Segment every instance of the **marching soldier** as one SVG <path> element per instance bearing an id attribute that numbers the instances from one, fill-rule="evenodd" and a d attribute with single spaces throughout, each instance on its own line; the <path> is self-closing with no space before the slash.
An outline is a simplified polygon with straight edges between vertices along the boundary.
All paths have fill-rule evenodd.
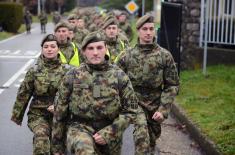
<path id="1" fill-rule="evenodd" d="M 82 44 L 82 51 L 86 58 L 86 62 L 78 68 L 75 68 L 69 71 L 62 82 L 56 102 L 52 140 L 55 147 L 53 151 L 55 155 L 62 154 L 64 153 L 63 142 L 63 137 L 67 136 L 66 145 L 68 150 L 76 155 L 108 155 L 112 154 L 113 155 L 120 154 L 121 146 L 122 134 L 132 120 L 135 119 L 138 108 L 138 102 L 130 81 L 126 74 L 116 66 L 110 64 L 108 60 L 106 60 L 106 46 L 105 41 L 100 33 L 94 32 L 85 37 Z M 66 128 L 67 126 L 67 135 L 65 133 Z"/>
<path id="2" fill-rule="evenodd" d="M 168 116 L 171 106 L 178 91 L 179 87 L 179 79 L 176 66 L 173 58 L 170 52 L 163 48 L 158 45 L 155 41 L 155 36 L 154 19 L 151 15 L 146 15 L 137 20 L 136 26 L 138 33 L 138 42 L 135 47 L 120 55 L 119 59 L 117 63 L 128 75 L 133 85 L 135 91 L 140 101 L 139 103 L 144 110 L 147 118 L 148 128 L 149 133 L 150 137 L 150 145 L 151 151 L 154 155 L 155 150 L 156 140 L 160 136 L 161 132 L 161 124 Z M 138 134 L 134 134 L 134 137 L 138 137 Z M 137 149 L 139 144 L 135 144 Z"/>
<path id="3" fill-rule="evenodd" d="M 51 155 L 51 145 L 50 143 L 52 126 L 52 122 L 54 107 L 53 102 L 60 83 L 62 78 L 68 69 L 68 66 L 62 65 L 58 55 L 59 49 L 57 40 L 55 36 L 49 33 L 42 41 L 41 48 L 42 46 L 42 51 L 41 55 L 38 60 L 36 65 L 30 68 L 26 74 L 25 78 L 20 87 L 17 94 L 16 101 L 13 108 L 11 119 L 14 122 L 18 125 L 21 125 L 27 107 L 30 102 L 28 114 L 28 128 L 32 131 L 34 135 L 33 140 L 33 155 Z M 29 101 L 32 98 L 31 102 Z"/>

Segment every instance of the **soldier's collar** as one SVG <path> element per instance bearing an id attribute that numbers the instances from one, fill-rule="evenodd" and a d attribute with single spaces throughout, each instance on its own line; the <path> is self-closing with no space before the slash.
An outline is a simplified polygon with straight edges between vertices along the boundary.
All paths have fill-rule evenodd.
<path id="1" fill-rule="evenodd" d="M 61 65 L 61 62 L 59 58 L 59 57 L 54 58 L 56 59 L 51 59 L 45 58 L 42 54 L 39 58 L 39 59 L 43 60 L 38 62 L 41 62 L 43 66 L 49 67 L 52 68 L 50 67 L 55 67 L 59 65 L 60 63 Z"/>
<path id="2" fill-rule="evenodd" d="M 92 73 L 94 71 L 104 71 L 108 70 L 109 66 L 109 61 L 104 61 L 103 63 L 94 65 L 95 64 L 92 64 L 86 63 L 86 66 L 89 72 Z"/>

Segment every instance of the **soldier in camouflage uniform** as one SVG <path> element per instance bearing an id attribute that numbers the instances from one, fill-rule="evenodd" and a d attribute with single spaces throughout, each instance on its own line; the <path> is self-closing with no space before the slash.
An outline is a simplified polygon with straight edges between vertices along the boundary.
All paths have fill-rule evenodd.
<path id="1" fill-rule="evenodd" d="M 131 26 L 127 20 L 127 16 L 125 12 L 121 12 L 120 15 L 119 14 L 117 18 L 119 22 L 119 27 L 126 36 L 128 36 L 130 42 L 132 40 L 133 36 L 133 32 Z"/>
<path id="2" fill-rule="evenodd" d="M 89 34 L 89 30 L 87 29 L 86 28 L 85 18 L 81 16 L 78 16 L 77 27 L 79 29 L 81 29 L 87 36 Z"/>
<path id="3" fill-rule="evenodd" d="M 102 15 L 98 15 L 96 14 L 91 18 L 94 20 L 89 21 L 92 23 L 90 24 L 89 25 L 88 30 L 91 32 L 97 31 L 101 29 L 102 25 L 102 20 L 103 22 L 102 17 Z"/>
<path id="4" fill-rule="evenodd" d="M 75 33 L 74 38 L 75 43 L 79 46 L 81 45 L 82 41 L 84 38 L 88 33 L 88 32 L 77 27 L 78 23 L 78 16 L 74 14 L 70 14 L 72 15 L 69 15 L 67 19 L 70 24 L 70 27 L 71 25 L 74 29 L 74 35 Z"/>
<path id="5" fill-rule="evenodd" d="M 67 70 L 67 66 L 62 65 L 59 59 L 58 54 L 59 49 L 55 35 L 50 34 L 45 37 L 42 42 L 42 53 L 38 60 L 36 65 L 30 68 L 26 74 L 25 78 L 20 87 L 18 91 L 16 101 L 13 110 L 11 118 L 12 121 L 19 125 L 22 123 L 25 111 L 28 105 L 31 98 L 32 97 L 28 113 L 28 126 L 34 135 L 33 140 L 33 155 L 51 155 L 51 147 L 50 143 L 51 135 L 51 131 L 54 107 L 53 102 L 60 82 L 62 78 Z"/>
<path id="6" fill-rule="evenodd" d="M 161 47 L 156 43 L 154 38 L 155 34 L 154 22 L 153 17 L 149 15 L 145 15 L 138 20 L 136 26 L 138 33 L 138 42 L 136 46 L 120 56 L 120 58 L 117 64 L 126 72 L 132 82 L 135 91 L 140 101 L 139 105 L 140 104 L 143 108 L 146 114 L 149 132 L 150 138 L 150 143 L 151 151 L 154 151 L 156 140 L 161 134 L 161 124 L 168 116 L 172 102 L 177 94 L 179 85 L 179 79 L 176 66 L 173 58 L 169 51 Z"/>
<path id="7" fill-rule="evenodd" d="M 108 50 L 109 53 L 111 58 L 111 62 L 114 62 L 116 58 L 120 53 L 125 51 L 125 49 L 129 47 L 129 43 L 128 40 L 123 40 L 119 35 L 119 31 L 117 22 L 115 18 L 113 17 L 109 18 L 108 17 L 106 22 L 105 20 L 105 22 L 102 28 L 103 28 L 103 32 L 105 36 Z"/>
<path id="8" fill-rule="evenodd" d="M 75 43 L 71 42 L 69 34 L 69 30 L 70 28 L 69 23 L 65 22 L 59 22 L 55 27 L 54 31 L 59 43 L 60 52 L 59 52 L 62 63 L 69 64 L 73 66 L 74 66 L 78 67 L 80 64 L 82 60 L 81 55 L 80 55 L 78 46 Z"/>
<path id="9" fill-rule="evenodd" d="M 67 73 L 60 87 L 56 101 L 55 113 L 53 121 L 53 126 L 52 140 L 54 147 L 53 152 L 56 154 L 63 154 L 64 150 L 62 140 L 65 135 L 65 125 L 67 125 L 67 139 L 66 144 L 68 151 L 69 151 L 78 155 L 111 155 L 120 154 L 121 141 L 123 132 L 128 126 L 131 121 L 135 119 L 138 108 L 138 102 L 128 76 L 120 69 L 116 66 L 110 64 L 108 60 L 105 59 L 106 48 L 104 39 L 101 34 L 94 32 L 87 35 L 82 44 L 82 51 L 86 58 L 86 63 L 82 64 L 79 68 L 74 68 Z"/>
<path id="10" fill-rule="evenodd" d="M 47 19 L 48 21 L 47 16 L 45 12 L 42 12 L 39 16 L 40 23 L 41 27 L 41 33 L 46 33 L 46 27 L 47 21 Z"/>
<path id="11" fill-rule="evenodd" d="M 53 14 L 53 18 L 52 18 L 54 25 L 58 24 L 59 23 L 61 19 L 61 14 L 60 16 L 59 12 L 55 11 Z"/>

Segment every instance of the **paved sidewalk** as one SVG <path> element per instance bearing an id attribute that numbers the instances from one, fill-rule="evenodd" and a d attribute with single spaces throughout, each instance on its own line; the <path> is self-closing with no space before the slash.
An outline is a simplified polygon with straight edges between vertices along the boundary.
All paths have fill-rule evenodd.
<path id="1" fill-rule="evenodd" d="M 162 132 L 161 136 L 158 140 L 157 142 L 157 146 L 158 154 L 163 155 L 202 155 L 202 153 L 197 143 L 192 140 L 189 136 L 189 134 L 186 130 L 185 126 L 180 124 L 174 119 L 173 119 L 171 115 L 162 125 Z"/>
<path id="2" fill-rule="evenodd" d="M 185 126 L 180 124 L 174 119 L 173 119 L 171 115 L 162 125 L 162 132 L 161 136 L 158 140 L 156 149 L 157 149 L 156 155 L 203 155 L 198 145 L 190 138 L 188 133 L 186 130 Z M 130 126 L 125 132 L 124 134 L 122 151 L 122 155 L 134 155 L 134 152 L 133 137 L 131 133 L 133 132 L 133 126 Z"/>

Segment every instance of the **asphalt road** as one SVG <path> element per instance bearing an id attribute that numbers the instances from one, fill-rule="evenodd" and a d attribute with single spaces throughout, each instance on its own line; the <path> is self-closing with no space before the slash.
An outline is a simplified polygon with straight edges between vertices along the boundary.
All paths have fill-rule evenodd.
<path id="1" fill-rule="evenodd" d="M 27 126 L 27 117 L 25 113 L 24 120 L 22 126 L 18 126 L 12 122 L 10 120 L 12 108 L 15 101 L 17 90 L 24 77 L 27 70 L 35 61 L 35 59 L 39 56 L 40 52 L 40 44 L 42 39 L 45 34 L 41 34 L 39 24 L 34 24 L 30 35 L 24 33 L 3 41 L 0 41 L 0 155 L 32 155 L 32 134 Z M 196 143 L 192 141 L 187 133 L 183 131 L 179 130 L 176 121 L 171 117 L 163 126 L 163 130 L 162 135 L 159 140 L 156 154 L 160 154 L 179 155 L 201 155 L 200 148 L 197 147 Z M 134 153 L 133 137 L 132 136 L 133 128 L 131 125 L 124 134 L 122 151 L 122 155 L 133 155 Z M 47 32 L 52 34 L 53 30 L 53 25 L 48 23 L 47 28 Z"/>
<path id="2" fill-rule="evenodd" d="M 0 41 L 0 155 L 32 155 L 32 134 L 27 126 L 27 118 L 26 114 L 25 114 L 22 126 L 18 126 L 12 122 L 10 120 L 12 108 L 15 101 L 16 94 L 19 86 L 22 81 L 29 66 L 33 64 L 36 58 L 39 56 L 41 47 L 40 46 L 41 41 L 45 34 L 41 34 L 39 24 L 33 24 L 31 34 L 28 35 L 25 33 L 18 35 L 6 40 Z M 53 31 L 53 24 L 48 24 L 47 28 L 48 28 L 47 32 L 52 33 Z"/>

